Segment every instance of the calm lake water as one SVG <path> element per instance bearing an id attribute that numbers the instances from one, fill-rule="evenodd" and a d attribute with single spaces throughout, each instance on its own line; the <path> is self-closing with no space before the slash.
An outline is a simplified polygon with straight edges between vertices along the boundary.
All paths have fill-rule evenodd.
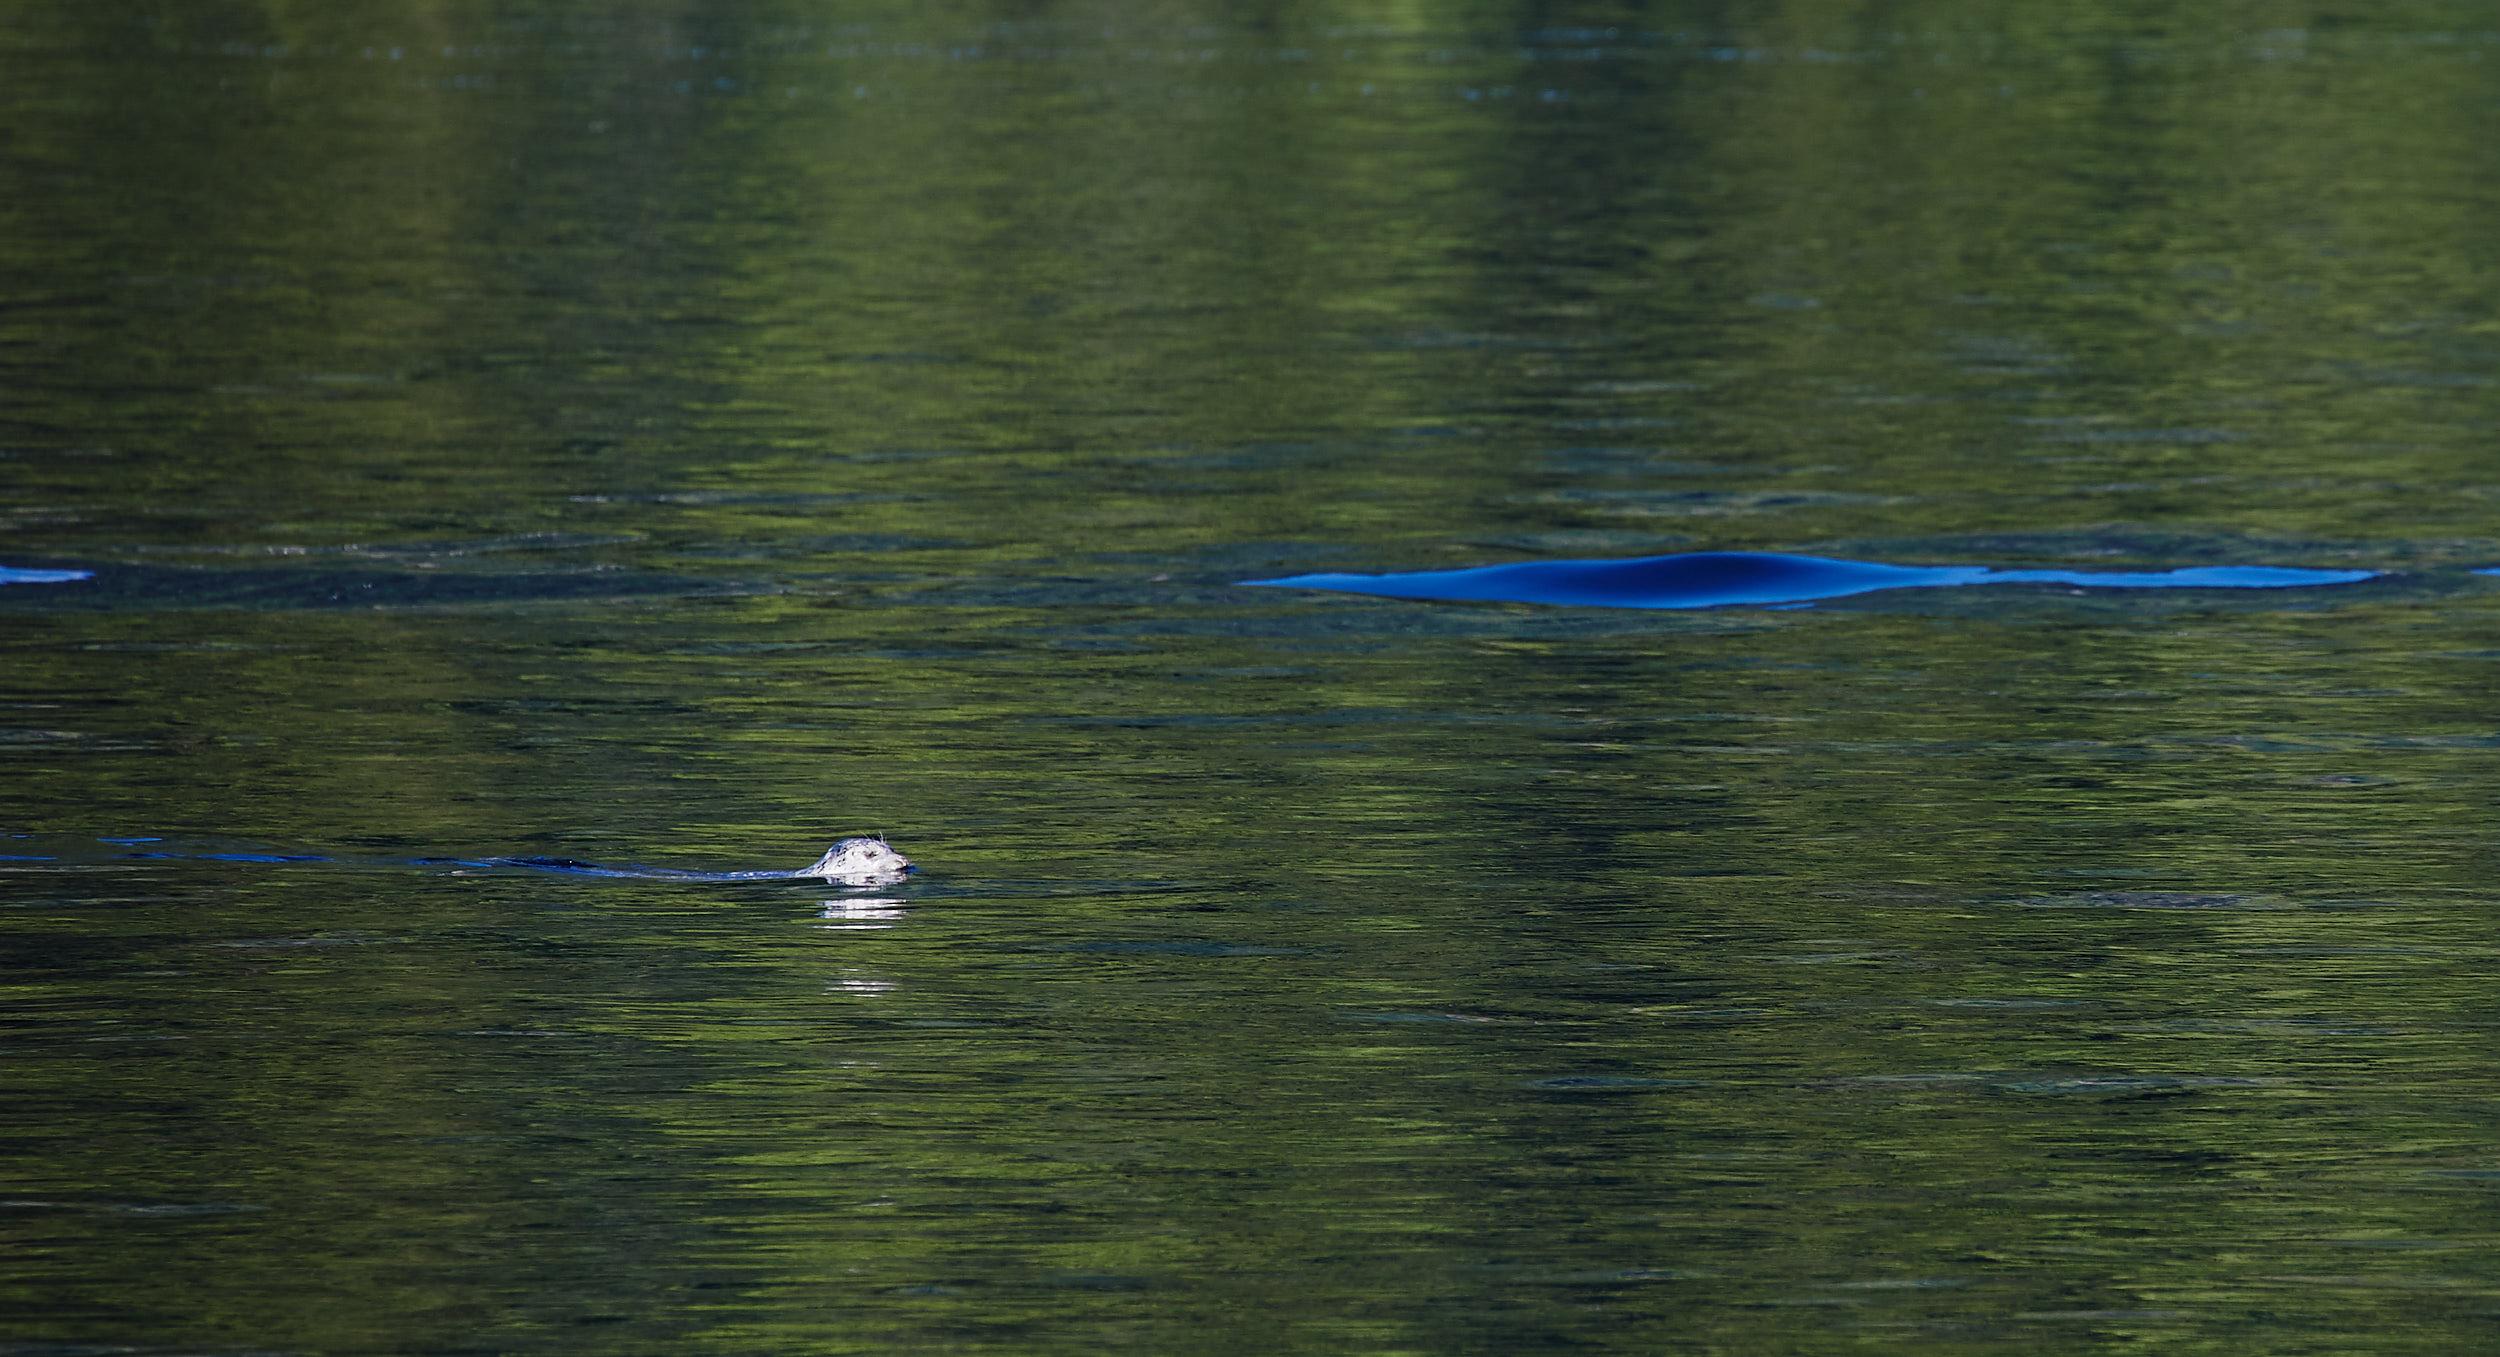
<path id="1" fill-rule="evenodd" d="M 2225 6 L 826 4 L 810 0 L 152 5 L 25 0 L 0 18 L 0 565 L 93 578 L 0 585 L 0 1357 L 100 1354 L 2466 1352 L 2500 1345 L 2500 578 L 2500 248 L 2500 11 L 2460 2 L 2294 10 Z M 2259 566 L 2380 573 L 2321 588 L 2105 590 L 2041 580 L 1691 612 L 1364 597 L 1238 582 L 1692 551 L 2061 573 Z M 454 862 L 529 855 L 711 872 L 801 867 L 838 836 L 884 832 L 923 869 L 900 888 L 594 877 Z"/>

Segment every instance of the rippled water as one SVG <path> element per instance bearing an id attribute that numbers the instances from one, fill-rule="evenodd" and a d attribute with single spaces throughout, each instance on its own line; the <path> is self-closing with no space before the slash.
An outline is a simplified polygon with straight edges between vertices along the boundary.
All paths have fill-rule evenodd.
<path id="1" fill-rule="evenodd" d="M 2193 5 L 2042 15 L 1947 5 L 1445 10 L 627 4 L 588 11 L 476 2 L 142 8 L 33 2 L 0 14 L 0 635 L 1 1353 L 1211 1352 L 2480 1351 L 2500 1321 L 2500 1076 L 2493 1071 L 2495 671 L 2500 530 L 2487 13 L 2401 2 L 2294 29 Z M 2031 573 L 2036 582 L 1686 611 L 1362 597 L 1239 583 L 1709 552 Z M 2300 589 L 2065 589 L 2065 577 L 2261 568 L 2369 574 Z M 922 869 L 894 886 L 788 879 L 837 837 L 883 832 Z"/>

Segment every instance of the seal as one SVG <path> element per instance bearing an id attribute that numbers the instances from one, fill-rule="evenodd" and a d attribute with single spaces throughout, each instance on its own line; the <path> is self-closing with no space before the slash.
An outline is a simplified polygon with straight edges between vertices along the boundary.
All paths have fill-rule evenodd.
<path id="1" fill-rule="evenodd" d="M 898 881 L 914 869 L 914 864 L 879 838 L 855 837 L 841 840 L 832 845 L 815 864 L 796 873 L 800 877 L 818 877 L 855 884 L 884 884 Z"/>

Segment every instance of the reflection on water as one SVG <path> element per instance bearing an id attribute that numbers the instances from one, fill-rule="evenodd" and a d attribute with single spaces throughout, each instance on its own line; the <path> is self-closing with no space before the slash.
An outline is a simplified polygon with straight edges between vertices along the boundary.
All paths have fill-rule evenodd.
<path id="1" fill-rule="evenodd" d="M 71 583 L 92 578 L 92 572 L 81 570 L 53 570 L 0 566 L 0 585 Z"/>
<path id="2" fill-rule="evenodd" d="M 891 994 L 899 988 L 896 982 L 851 968 L 827 983 L 826 994 L 859 998 L 875 998 Z"/>
<path id="3" fill-rule="evenodd" d="M 1796 603 L 1896 589 L 2025 583 L 2052 583 L 2116 589 L 2283 589 L 2360 582 L 2376 572 L 2243 566 L 2191 567 L 2155 572 L 1998 569 L 1972 566 L 1917 567 L 1774 553 L 1693 553 L 1615 561 L 1546 561 L 1391 575 L 1312 574 L 1242 583 L 1261 586 L 1310 588 L 1419 599 L 1527 602 L 1637 608 L 1687 608 Z"/>
<path id="4" fill-rule="evenodd" d="M 2491 471 L 2490 24 L 2412 0 L 2289 19 L 2218 6 L 1629 9 L 847 6 L 792 3 L 74 5 L 0 7 L 0 391 L 0 1138 L 0 1349 L 51 1352 L 1823 1352 L 1898 1341 L 1960 1349 L 2473 1352 L 2489 1346 L 2496 1084 L 2489 1054 L 2499 478 Z M 1417 575 L 1578 587 L 1700 562 L 1698 606 L 1510 608 L 1492 594 L 1316 595 L 1237 581 Z M 789 870 L 856 833 L 889 832 L 926 872 L 850 892 Z"/>
<path id="5" fill-rule="evenodd" d="M 830 930 L 870 930 L 890 928 L 898 921 L 906 917 L 906 901 L 892 898 L 830 899 L 823 903 L 820 917 L 831 922 L 820 926 Z"/>

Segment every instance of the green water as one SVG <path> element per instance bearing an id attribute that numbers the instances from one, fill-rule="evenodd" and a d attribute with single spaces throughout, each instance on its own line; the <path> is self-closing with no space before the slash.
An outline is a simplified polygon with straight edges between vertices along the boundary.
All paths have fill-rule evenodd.
<path id="1" fill-rule="evenodd" d="M 2500 14 L 2487 5 L 1682 6 L 82 3 L 28 0 L 0 24 L 0 565 L 96 572 L 0 596 L 0 1357 L 101 1354 L 2471 1352 L 2500 1343 L 2500 886 L 2493 885 L 2500 601 L 2500 379 Z M 1235 587 L 1238 579 L 1695 549 L 2039 568 L 2301 565 L 2390 572 L 2345 590 L 2128 596 L 2017 586 L 1694 613 L 1422 603 Z M 716 871 L 804 865 L 838 836 L 883 831 L 924 869 L 895 889 L 603 879 L 423 860 L 536 855 Z"/>

